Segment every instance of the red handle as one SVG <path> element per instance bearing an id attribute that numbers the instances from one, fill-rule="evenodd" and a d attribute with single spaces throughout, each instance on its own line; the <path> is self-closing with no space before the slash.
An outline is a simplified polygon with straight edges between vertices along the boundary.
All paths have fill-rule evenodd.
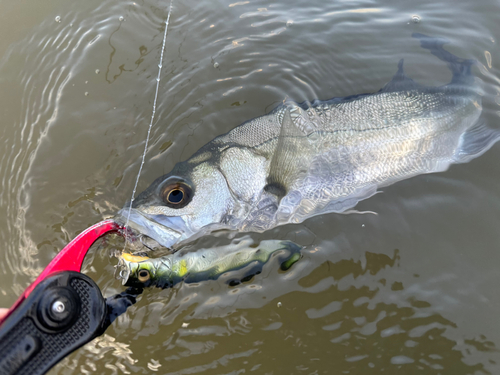
<path id="1" fill-rule="evenodd" d="M 83 261 L 89 249 L 97 239 L 107 233 L 117 231 L 121 228 L 114 220 L 104 220 L 88 228 L 81 233 L 66 246 L 57 255 L 31 285 L 27 288 L 10 309 L 7 314 L 0 321 L 0 325 L 4 322 L 29 295 L 38 284 L 52 274 L 61 271 L 71 271 L 80 272 Z"/>

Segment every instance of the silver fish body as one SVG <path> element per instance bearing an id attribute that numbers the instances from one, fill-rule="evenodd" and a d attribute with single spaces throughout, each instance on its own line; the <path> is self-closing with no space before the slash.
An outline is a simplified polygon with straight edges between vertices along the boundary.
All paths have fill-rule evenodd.
<path id="1" fill-rule="evenodd" d="M 176 165 L 171 173 L 159 178 L 133 201 L 129 223 L 132 230 L 152 238 L 162 245 L 171 248 L 216 230 L 224 229 L 245 232 L 252 231 L 261 232 L 286 223 L 297 223 L 315 215 L 334 212 L 340 213 L 355 206 L 361 200 L 370 197 L 381 187 L 421 174 L 444 171 L 453 163 L 465 162 L 483 153 L 496 139 L 487 128 L 476 125 L 482 110 L 480 95 L 470 71 L 474 61 L 460 59 L 443 49 L 444 41 L 417 34 L 422 46 L 449 64 L 453 74 L 452 83 L 438 87 L 420 86 L 404 74 L 402 60 L 394 77 L 380 92 L 301 104 L 290 102 L 280 106 L 267 115 L 253 119 L 216 138 L 202 148 L 189 159 Z M 128 217 L 127 205 L 117 216 Z"/>

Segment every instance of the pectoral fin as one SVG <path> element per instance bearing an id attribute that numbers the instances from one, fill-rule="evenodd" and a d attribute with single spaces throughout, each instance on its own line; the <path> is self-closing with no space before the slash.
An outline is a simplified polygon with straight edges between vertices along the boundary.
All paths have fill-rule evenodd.
<path id="1" fill-rule="evenodd" d="M 284 114 L 276 148 L 271 160 L 269 173 L 267 179 L 267 183 L 265 190 L 275 195 L 280 199 L 288 193 L 293 182 L 297 180 L 304 171 L 304 160 L 309 147 L 307 135 L 293 122 L 290 111 L 288 107 Z"/>

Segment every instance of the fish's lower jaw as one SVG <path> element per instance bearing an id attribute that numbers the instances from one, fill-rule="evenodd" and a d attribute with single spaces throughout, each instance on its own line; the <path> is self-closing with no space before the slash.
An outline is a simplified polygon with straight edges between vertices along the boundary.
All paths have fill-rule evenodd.
<path id="1" fill-rule="evenodd" d="M 128 243 L 134 243 L 139 240 L 140 232 L 131 227 L 127 221 L 126 210 L 122 208 L 118 213 L 113 219 L 120 227 L 120 231 L 119 232 L 124 238 Z"/>
<path id="2" fill-rule="evenodd" d="M 150 246 L 141 241 L 141 236 L 145 236 L 149 239 L 156 241 L 159 245 L 158 247 L 164 247 L 171 250 L 174 247 L 185 237 L 189 237 L 190 233 L 188 232 L 185 233 L 175 229 L 163 223 L 159 223 L 147 215 L 136 209 L 133 208 L 128 216 L 128 210 L 124 209 L 120 210 L 114 219 L 119 222 L 124 222 L 128 223 L 126 230 L 127 238 L 132 243 L 139 241 L 143 245 L 150 248 Z"/>

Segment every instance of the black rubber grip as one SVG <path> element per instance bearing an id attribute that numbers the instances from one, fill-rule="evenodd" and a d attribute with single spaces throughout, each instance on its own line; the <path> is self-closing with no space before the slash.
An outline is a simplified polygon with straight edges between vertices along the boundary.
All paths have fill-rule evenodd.
<path id="1" fill-rule="evenodd" d="M 98 287 L 90 278 L 83 274 L 75 272 L 66 271 L 54 275 L 45 280 L 37 286 L 29 296 L 0 327 L 0 375 L 39 375 L 44 374 L 60 360 L 89 341 L 103 333 L 107 312 L 105 301 Z"/>

